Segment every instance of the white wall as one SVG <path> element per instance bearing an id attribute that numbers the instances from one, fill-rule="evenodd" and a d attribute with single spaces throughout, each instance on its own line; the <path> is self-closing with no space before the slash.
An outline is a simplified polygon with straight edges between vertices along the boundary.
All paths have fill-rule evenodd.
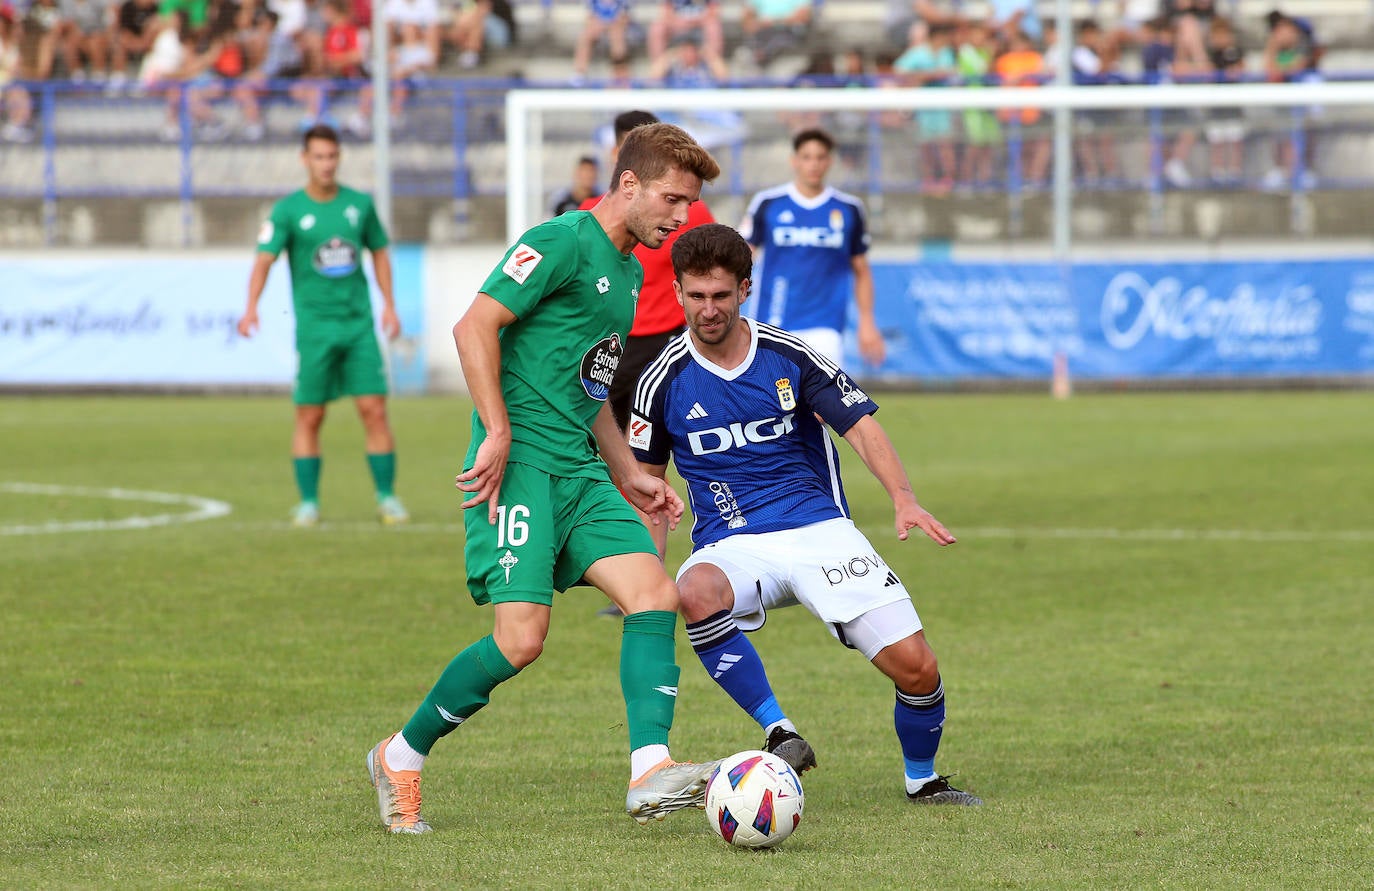
<path id="1" fill-rule="evenodd" d="M 431 392 L 466 392 L 466 386 L 452 337 L 452 327 L 467 309 L 490 273 L 502 259 L 506 246 L 498 242 L 475 245 L 426 249 L 424 272 L 425 307 L 424 324 L 424 347 L 428 372 L 428 387 Z"/>

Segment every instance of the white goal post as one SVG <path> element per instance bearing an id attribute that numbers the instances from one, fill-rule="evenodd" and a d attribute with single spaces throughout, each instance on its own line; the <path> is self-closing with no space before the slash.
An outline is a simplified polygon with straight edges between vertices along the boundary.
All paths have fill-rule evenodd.
<path id="1" fill-rule="evenodd" d="M 972 88 L 727 88 L 707 90 L 622 89 L 512 90 L 506 96 L 506 177 L 507 239 L 511 242 L 546 215 L 542 206 L 548 187 L 542 155 L 548 123 L 596 112 L 604 119 L 627 109 L 755 113 L 927 111 L 940 110 L 958 111 L 1037 108 L 1051 111 L 1067 130 L 1072 112 L 1095 110 L 1242 108 L 1374 108 L 1374 80 L 1323 83 L 1070 86 L 1049 85 L 1035 88 L 982 87 Z M 1062 173 L 1066 165 L 1055 164 L 1055 190 L 1066 195 L 1071 186 Z M 1068 221 L 1058 219 L 1060 202 L 1056 201 L 1056 231 Z"/>

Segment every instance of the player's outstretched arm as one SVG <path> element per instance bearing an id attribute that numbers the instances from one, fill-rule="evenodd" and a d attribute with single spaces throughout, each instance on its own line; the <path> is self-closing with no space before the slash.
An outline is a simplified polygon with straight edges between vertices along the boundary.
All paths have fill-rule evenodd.
<path id="1" fill-rule="evenodd" d="M 893 444 L 883 428 L 872 416 L 868 415 L 852 426 L 844 436 L 887 492 L 894 505 L 896 531 L 900 540 L 907 540 L 911 528 L 919 528 L 932 540 L 944 547 L 958 540 L 932 515 L 917 503 L 911 484 Z"/>
<path id="2" fill-rule="evenodd" d="M 456 477 L 455 487 L 471 496 L 462 503 L 465 510 L 487 503 L 489 523 L 496 524 L 500 490 L 510 450 L 512 434 L 500 382 L 500 330 L 517 319 L 509 309 L 485 293 L 479 293 L 469 309 L 452 329 L 467 387 L 487 436 L 477 450 L 473 466 Z"/>
<path id="3" fill-rule="evenodd" d="M 250 337 L 259 328 L 259 319 L 257 307 L 266 284 L 271 267 L 276 258 L 275 254 L 261 251 L 256 254 L 254 265 L 250 274 L 247 303 L 245 311 L 237 324 L 237 332 L 244 337 Z"/>
<path id="4" fill-rule="evenodd" d="M 666 522 L 669 529 L 675 529 L 685 510 L 683 501 L 664 478 L 647 473 L 635 458 L 621 429 L 616 422 L 607 402 L 600 410 L 593 424 L 592 430 L 601 456 L 608 466 L 613 480 L 633 506 L 648 516 L 653 528 Z"/>

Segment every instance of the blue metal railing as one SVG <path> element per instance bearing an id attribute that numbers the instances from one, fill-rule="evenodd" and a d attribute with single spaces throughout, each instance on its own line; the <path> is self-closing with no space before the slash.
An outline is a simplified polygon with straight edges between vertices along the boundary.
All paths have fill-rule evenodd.
<path id="1" fill-rule="evenodd" d="M 188 216 L 195 199 L 216 196 L 266 197 L 280 194 L 280 184 L 206 179 L 201 151 L 226 146 L 252 164 L 264 149 L 242 136 L 199 132 L 191 111 L 191 87 L 182 87 L 172 107 L 164 95 L 107 98 L 95 87 L 57 82 L 17 84 L 37 95 L 34 138 L 30 145 L 0 145 L 0 197 L 38 199 L 43 202 L 43 224 L 50 241 L 54 237 L 59 200 L 113 196 L 176 198 Z M 398 196 L 451 197 L 461 209 L 470 198 L 504 193 L 504 181 L 474 173 L 473 153 L 476 148 L 504 143 L 503 97 L 509 89 L 525 86 L 558 87 L 562 84 L 536 84 L 510 79 L 435 79 L 414 85 L 405 112 L 405 123 L 393 132 L 398 158 L 393 166 L 393 193 Z M 906 175 L 892 173 L 905 158 L 893 159 L 894 142 L 909 156 L 914 134 L 884 126 L 875 112 L 860 129 L 844 135 L 866 160 L 839 185 L 872 195 L 918 192 L 925 186 L 911 164 Z M 83 181 L 61 175 L 75 163 L 62 156 L 67 148 L 161 147 L 176 152 L 177 174 L 141 184 L 88 177 Z M 1173 188 L 1164 175 L 1166 147 L 1180 125 L 1156 109 L 1122 126 L 1123 136 L 1144 145 L 1143 175 L 1093 185 L 1102 190 L 1143 191 L 1156 197 Z M 1310 188 L 1309 169 L 1311 110 L 1298 106 L 1281 115 L 1269 116 L 1255 132 L 1271 141 L 1285 143 L 1293 160 L 1287 188 L 1297 193 Z M 979 187 L 1018 196 L 1046 188 L 1044 183 L 1028 182 L 1020 160 L 1026 135 L 1015 115 L 1004 124 L 1000 181 Z M 298 139 L 298 104 L 289 91 L 301 81 L 264 84 L 265 106 L 274 122 L 265 143 L 275 150 Z M 746 137 L 727 146 L 731 172 L 723 186 L 730 195 L 744 196 L 759 186 L 741 164 Z M 361 81 L 321 83 L 332 99 L 333 119 L 344 119 Z M 1359 176 L 1324 176 L 1323 188 L 1370 187 L 1374 180 L 1367 172 Z M 1321 121 L 1324 129 L 1352 128 L 1374 133 L 1374 116 Z M 41 154 L 41 177 L 24 177 L 17 162 L 25 155 Z M 731 88 L 788 86 L 774 79 L 732 82 Z M 424 163 L 409 166 L 403 159 L 407 148 L 423 149 Z M 159 109 L 175 110 L 175 120 L 156 124 Z M 224 90 L 216 105 L 229 110 L 235 102 Z M 175 139 L 157 132 L 175 125 Z M 1327 79 L 1365 79 L 1352 73 Z M 1254 188 L 1254 179 L 1229 188 Z"/>

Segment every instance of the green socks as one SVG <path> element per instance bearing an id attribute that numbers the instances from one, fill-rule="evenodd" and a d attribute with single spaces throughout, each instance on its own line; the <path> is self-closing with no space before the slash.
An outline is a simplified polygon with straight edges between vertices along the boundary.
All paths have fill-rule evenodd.
<path id="1" fill-rule="evenodd" d="M 465 649 L 451 661 L 402 732 L 407 743 L 420 754 L 427 755 L 437 740 L 450 732 L 488 703 L 491 691 L 501 683 L 515 676 L 518 672 L 499 650 L 492 636 L 488 635 Z"/>
<path id="2" fill-rule="evenodd" d="M 314 503 L 318 502 L 319 481 L 321 473 L 322 459 L 318 456 L 293 458 L 294 472 L 297 486 L 300 493 L 301 501 Z"/>
<path id="3" fill-rule="evenodd" d="M 394 495 L 394 484 L 396 469 L 396 456 L 394 451 L 386 453 L 366 453 L 366 460 L 373 479 L 379 501 Z"/>
<path id="4" fill-rule="evenodd" d="M 669 611 L 645 611 L 625 616 L 623 628 L 620 670 L 622 692 L 626 702 L 630 751 L 649 745 L 667 745 L 675 707 L 680 669 L 675 663 L 675 647 L 674 642 L 677 614 Z"/>

